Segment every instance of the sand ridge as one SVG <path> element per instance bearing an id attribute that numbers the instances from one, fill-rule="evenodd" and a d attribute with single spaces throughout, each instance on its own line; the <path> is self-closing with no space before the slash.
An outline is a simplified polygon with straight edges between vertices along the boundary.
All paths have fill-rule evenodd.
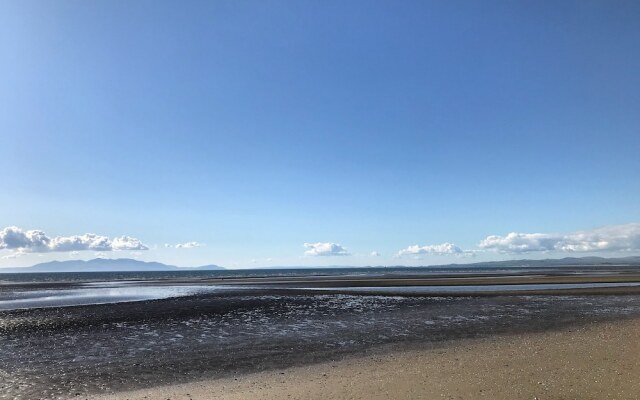
<path id="1" fill-rule="evenodd" d="M 92 397 L 99 400 L 178 399 L 400 399 L 585 399 L 640 399 L 640 319 L 595 323 L 567 329 L 540 333 L 505 335 L 488 338 L 453 341 L 447 344 L 400 351 L 372 351 L 367 354 L 339 361 L 245 375 L 230 378 L 161 387 Z"/>

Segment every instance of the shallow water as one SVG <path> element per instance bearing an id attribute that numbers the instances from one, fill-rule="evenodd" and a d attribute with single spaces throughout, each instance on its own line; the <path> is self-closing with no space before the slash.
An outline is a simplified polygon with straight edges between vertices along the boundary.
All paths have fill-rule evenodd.
<path id="1" fill-rule="evenodd" d="M 115 303 L 162 299 L 212 293 L 220 290 L 219 286 L 142 286 L 133 284 L 127 285 L 120 284 L 116 285 L 110 283 L 106 285 L 86 285 L 88 287 L 56 289 L 14 290 L 0 293 L 0 311 L 9 310 L 86 305 Z"/>
<path id="2" fill-rule="evenodd" d="M 250 291 L 258 289 L 268 289 L 277 292 L 281 287 L 270 285 L 245 285 L 239 286 L 221 285 L 172 284 L 167 282 L 115 281 L 97 281 L 56 288 L 21 288 L 13 289 L 6 287 L 0 293 L 0 311 L 39 308 L 105 304 L 162 299 L 217 293 L 230 290 L 239 291 Z M 557 284 L 512 284 L 490 285 L 458 285 L 412 286 L 360 287 L 315 287 L 311 285 L 285 288 L 307 292 L 326 292 L 347 294 L 400 295 L 459 294 L 470 294 L 488 292 L 511 292 L 595 288 L 632 287 L 640 287 L 640 282 L 618 282 L 616 283 L 579 283 Z"/>

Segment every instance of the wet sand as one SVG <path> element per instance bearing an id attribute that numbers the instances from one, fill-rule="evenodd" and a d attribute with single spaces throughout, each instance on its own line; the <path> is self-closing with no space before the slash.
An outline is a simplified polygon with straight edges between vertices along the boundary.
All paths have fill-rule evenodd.
<path id="1" fill-rule="evenodd" d="M 341 397 L 346 387 L 360 387 L 352 396 L 369 398 L 369 391 L 411 394 L 420 379 L 427 379 L 424 387 L 435 388 L 447 382 L 441 370 L 453 375 L 459 369 L 472 376 L 472 366 L 498 380 L 514 375 L 519 383 L 526 376 L 536 376 L 533 370 L 513 371 L 499 367 L 499 360 L 544 354 L 537 364 L 541 372 L 548 371 L 542 360 L 561 353 L 560 348 L 547 354 L 544 349 L 525 344 L 537 337 L 540 343 L 555 337 L 553 332 L 584 332 L 588 336 L 555 338 L 578 355 L 587 357 L 599 342 L 588 339 L 589 327 L 624 326 L 640 316 L 639 287 L 603 287 L 509 292 L 504 285 L 638 282 L 640 278 L 636 271 L 616 271 L 606 274 L 581 273 L 576 275 L 562 273 L 516 275 L 362 276 L 273 277 L 265 278 L 140 281 L 135 285 L 166 286 L 202 284 L 224 288 L 207 294 L 134 302 L 0 311 L 0 399 L 91 398 L 111 393 L 122 393 L 115 398 L 127 398 L 128 393 L 161 393 L 152 388 L 167 387 L 179 398 L 189 398 L 205 380 L 207 390 L 224 390 L 224 396 L 238 394 L 239 398 L 282 398 L 284 393 L 300 398 L 313 398 L 324 385 L 338 385 L 329 397 Z M 496 285 L 496 290 L 471 295 L 463 290 L 410 294 L 405 289 L 413 287 L 443 287 L 464 284 Z M 38 290 L 78 288 L 81 283 L 36 284 Z M 556 361 L 579 372 L 582 360 L 565 358 Z M 345 369 L 333 378 L 328 371 L 335 368 L 327 362 L 343 364 Z M 274 389 L 255 396 L 246 391 L 259 387 Z M 386 379 L 401 370 L 412 379 Z M 349 373 L 350 368 L 362 375 L 374 374 L 371 382 Z M 616 346 L 639 353 L 621 338 Z M 478 347 L 468 356 L 458 352 Z M 461 366 L 452 362 L 470 356 Z M 477 364 L 494 358 L 495 365 Z M 573 348 L 586 340 L 591 346 Z M 23 284 L 19 290 L 30 290 L 31 284 Z M 322 379 L 344 379 L 322 384 Z M 201 393 L 200 398 L 218 398 Z M 500 351 L 513 340 L 521 340 Z M 442 364 L 428 362 L 435 357 Z M 519 346 L 529 351 L 517 353 Z M 451 361 L 446 354 L 457 354 Z M 104 283 L 90 285 L 105 288 Z M 405 389 L 393 385 L 408 384 Z"/>
<path id="2" fill-rule="evenodd" d="M 379 349 L 368 354 L 339 361 L 252 374 L 230 378 L 197 382 L 94 397 L 101 400 L 208 399 L 343 399 L 541 399 L 640 399 L 640 319 L 622 321 L 593 323 L 575 328 L 539 333 L 504 335 L 481 339 L 462 340 L 438 346 L 422 346 L 412 350 Z"/>

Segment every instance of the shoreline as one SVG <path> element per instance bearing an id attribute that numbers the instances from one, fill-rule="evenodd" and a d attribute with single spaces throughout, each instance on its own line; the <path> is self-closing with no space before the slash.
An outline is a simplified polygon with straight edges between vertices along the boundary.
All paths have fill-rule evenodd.
<path id="1" fill-rule="evenodd" d="M 272 399 L 288 398 L 299 399 L 353 398 L 372 399 L 440 399 L 444 398 L 541 399 L 637 399 L 640 395 L 640 364 L 639 317 L 594 323 L 541 332 L 500 334 L 483 338 L 453 340 L 436 344 L 418 344 L 409 349 L 391 345 L 368 350 L 339 360 L 208 380 L 91 396 L 86 398 L 98 400 L 206 399 L 211 398 L 232 400 L 249 398 Z"/>
<path id="2" fill-rule="evenodd" d="M 397 282 L 378 277 L 379 287 L 354 286 L 352 277 L 346 283 L 342 277 L 316 279 L 307 289 L 292 287 L 291 281 L 281 284 L 226 286 L 222 290 L 190 296 L 140 301 L 0 311 L 0 387 L 0 399 L 29 400 L 36 398 L 85 398 L 107 393 L 123 393 L 166 385 L 172 388 L 212 379 L 231 379 L 290 368 L 293 372 L 336 360 L 351 360 L 368 355 L 399 354 L 408 349 L 419 353 L 426 349 L 447 348 L 472 341 L 575 329 L 601 322 L 616 324 L 628 318 L 640 318 L 639 287 L 580 288 L 556 290 L 507 292 L 508 286 L 500 285 L 472 296 L 458 284 L 451 293 L 427 283 L 451 282 L 450 278 L 433 279 L 422 286 L 388 286 Z M 101 282 L 90 287 L 134 287 L 131 283 Z M 508 277 L 525 285 L 540 276 Z M 575 281 L 597 279 L 590 276 L 564 277 Z M 484 283 L 493 284 L 506 278 L 485 277 Z M 409 292 L 428 287 L 439 292 Z M 140 288 L 152 287 L 156 282 L 146 282 Z M 170 280 L 162 283 L 179 286 L 178 282 Z M 402 364 L 413 365 L 418 361 L 410 360 Z M 365 276 L 366 284 L 376 280 Z M 303 375 L 296 382 L 306 382 Z"/>

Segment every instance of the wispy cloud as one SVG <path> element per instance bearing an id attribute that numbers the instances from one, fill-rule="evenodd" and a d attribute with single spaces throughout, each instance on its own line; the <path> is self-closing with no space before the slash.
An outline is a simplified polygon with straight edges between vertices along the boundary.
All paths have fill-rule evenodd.
<path id="1" fill-rule="evenodd" d="M 194 241 L 190 241 L 192 242 L 181 243 L 175 244 L 175 245 L 167 243 L 166 242 L 163 247 L 168 248 L 187 249 L 200 247 L 204 246 L 204 244 Z"/>
<path id="2" fill-rule="evenodd" d="M 636 251 L 640 250 L 640 222 L 620 225 L 613 225 L 590 230 L 578 231 L 565 234 L 533 233 L 520 233 L 512 232 L 504 236 L 490 235 L 479 243 L 479 248 L 505 253 L 550 252 L 554 251 L 571 253 L 576 252 Z"/>
<path id="3" fill-rule="evenodd" d="M 29 230 L 25 231 L 15 226 L 11 226 L 0 230 L 0 249 L 14 250 L 18 253 L 32 253 L 74 251 L 83 251 L 87 250 L 100 251 L 125 250 L 148 250 L 148 247 L 139 240 L 129 236 L 124 236 L 112 238 L 91 233 L 81 235 L 49 237 L 46 233 L 40 230 Z"/>
<path id="4" fill-rule="evenodd" d="M 382 255 L 377 251 L 373 251 L 369 254 L 371 255 L 369 256 L 378 257 Z"/>
<path id="5" fill-rule="evenodd" d="M 15 259 L 28 254 L 21 250 L 18 250 L 11 253 L 5 255 L 0 258 L 5 259 Z"/>
<path id="6" fill-rule="evenodd" d="M 316 243 L 304 243 L 304 247 L 308 249 L 304 254 L 307 256 L 346 256 L 350 255 L 346 248 L 339 244 L 328 242 L 318 242 Z"/>
<path id="7" fill-rule="evenodd" d="M 176 244 L 175 248 L 182 248 L 186 249 L 191 248 L 202 247 L 203 245 L 203 244 L 198 242 L 192 241 L 193 242 L 189 242 L 178 244 Z"/>

